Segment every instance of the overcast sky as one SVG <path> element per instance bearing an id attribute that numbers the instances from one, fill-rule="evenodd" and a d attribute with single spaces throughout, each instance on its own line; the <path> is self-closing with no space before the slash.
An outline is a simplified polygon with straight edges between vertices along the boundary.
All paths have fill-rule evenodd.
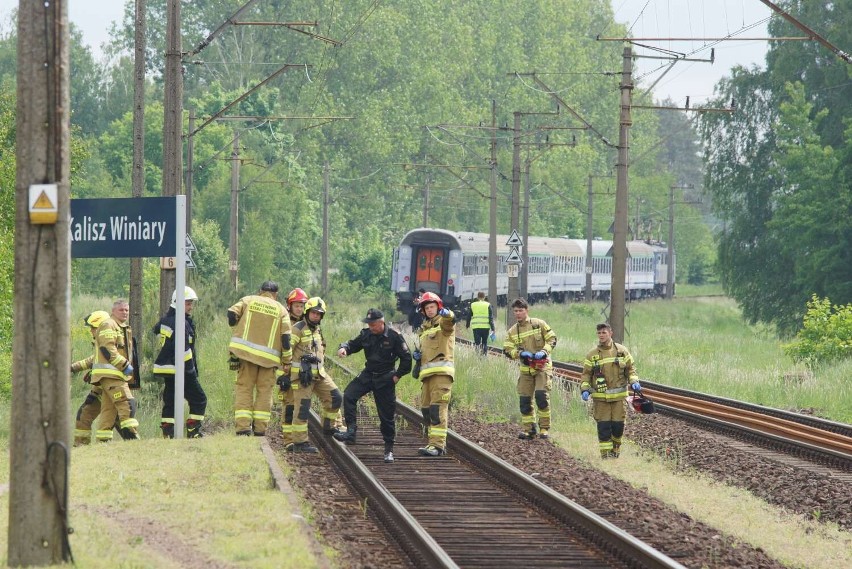
<path id="1" fill-rule="evenodd" d="M 616 20 L 630 26 L 632 37 L 676 37 L 697 38 L 724 37 L 732 34 L 742 37 L 766 37 L 766 19 L 772 11 L 758 0 L 611 0 Z M 713 85 L 735 65 L 763 65 L 766 49 L 766 41 L 726 41 L 715 45 L 715 64 L 680 62 L 664 76 L 654 89 L 657 99 L 671 98 L 682 104 L 687 96 L 691 96 L 691 104 L 700 103 L 713 94 Z M 92 48 L 96 58 L 100 58 L 100 47 L 108 38 L 109 25 L 122 17 L 125 0 L 69 0 L 69 18 L 83 31 L 84 39 Z M 672 42 L 668 41 L 648 41 L 644 43 L 682 53 L 698 52 L 691 57 L 710 59 L 709 41 Z M 642 77 L 641 83 L 647 86 L 654 82 L 662 72 L 650 73 L 665 62 L 645 59 L 637 61 L 637 77 Z M 11 10 L 18 5 L 18 0 L 0 0 L 0 21 L 5 22 Z M 591 35 L 611 36 L 614 30 L 590 30 Z M 651 50 L 637 49 L 638 53 L 652 55 Z M 742 29 L 756 25 L 747 31 L 740 33 Z"/>

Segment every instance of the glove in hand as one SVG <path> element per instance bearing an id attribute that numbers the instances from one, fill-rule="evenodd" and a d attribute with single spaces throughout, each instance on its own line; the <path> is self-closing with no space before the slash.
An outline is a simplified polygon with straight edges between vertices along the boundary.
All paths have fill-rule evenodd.
<path id="1" fill-rule="evenodd" d="M 420 361 L 422 356 L 422 355 L 421 351 L 417 350 L 416 350 L 412 352 L 412 357 L 414 361 Z"/>
<path id="2" fill-rule="evenodd" d="M 584 402 L 589 400 L 590 396 L 590 392 L 588 391 L 584 391 L 581 393 L 581 397 Z"/>
<path id="3" fill-rule="evenodd" d="M 528 360 L 533 358 L 533 354 L 530 352 L 525 350 L 520 352 L 519 357 L 523 359 L 527 359 Z"/>
<path id="4" fill-rule="evenodd" d="M 495 332 L 492 331 L 489 336 L 490 341 L 496 341 L 496 336 Z"/>
<path id="5" fill-rule="evenodd" d="M 546 359 L 547 357 L 547 352 L 543 350 L 540 350 L 533 355 L 534 360 L 539 360 Z"/>
<path id="6" fill-rule="evenodd" d="M 631 387 L 634 392 L 638 392 L 641 391 L 642 388 L 639 382 L 637 381 L 638 382 L 633 382 L 631 385 Z"/>
<path id="7" fill-rule="evenodd" d="M 240 368 L 240 361 L 237 357 L 231 356 L 228 361 L 229 365 L 229 370 L 234 371 L 238 371 Z"/>
<path id="8" fill-rule="evenodd" d="M 291 387 L 291 380 L 289 375 L 284 375 L 280 376 L 277 380 L 277 384 L 282 391 L 288 391 Z"/>
<path id="9" fill-rule="evenodd" d="M 438 315 L 442 316 L 443 317 L 450 315 L 450 311 L 446 308 L 442 308 L 438 311 Z"/>
<path id="10" fill-rule="evenodd" d="M 132 366 L 129 362 L 125 368 L 124 367 L 123 374 L 127 376 L 132 375 L 134 370 L 133 366 Z"/>

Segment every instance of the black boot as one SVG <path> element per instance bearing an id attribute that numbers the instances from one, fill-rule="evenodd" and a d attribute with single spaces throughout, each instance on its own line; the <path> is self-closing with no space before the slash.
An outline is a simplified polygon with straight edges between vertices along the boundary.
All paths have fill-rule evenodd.
<path id="1" fill-rule="evenodd" d="M 357 425 L 352 425 L 354 426 L 349 426 L 345 432 L 337 432 L 332 435 L 337 440 L 344 442 L 347 444 L 356 444 L 356 439 Z"/>
<path id="2" fill-rule="evenodd" d="M 194 419 L 189 419 L 186 423 L 186 435 L 188 439 L 201 438 L 204 436 L 201 432 L 202 421 Z"/>
<path id="3" fill-rule="evenodd" d="M 135 428 L 131 427 L 126 427 L 121 429 L 120 429 L 119 433 L 124 440 L 136 440 L 140 439 L 139 435 Z"/>
<path id="4" fill-rule="evenodd" d="M 170 423 L 162 422 L 161 425 L 161 429 L 163 433 L 163 438 L 168 439 L 174 439 L 174 424 Z"/>
<path id="5" fill-rule="evenodd" d="M 286 447 L 287 452 L 302 453 L 318 453 L 318 449 L 309 442 L 302 442 L 300 443 L 295 443 Z"/>
<path id="6" fill-rule="evenodd" d="M 529 432 L 521 432 L 518 436 L 519 439 L 526 440 L 531 440 L 535 439 L 538 434 L 538 426 L 536 423 L 532 423 Z"/>

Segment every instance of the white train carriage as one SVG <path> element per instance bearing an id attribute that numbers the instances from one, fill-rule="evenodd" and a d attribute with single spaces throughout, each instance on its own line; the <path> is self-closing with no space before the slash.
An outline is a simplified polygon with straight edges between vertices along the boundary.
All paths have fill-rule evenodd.
<path id="1" fill-rule="evenodd" d="M 489 255 L 489 234 L 421 228 L 408 232 L 394 251 L 391 286 L 397 297 L 398 308 L 407 313 L 413 309 L 413 302 L 420 290 L 437 293 L 448 306 L 466 306 L 480 291 L 488 291 Z M 528 260 L 527 298 L 532 301 L 548 300 L 563 301 L 582 296 L 585 289 L 586 241 L 581 239 L 530 237 L 527 244 Z M 636 299 L 659 295 L 665 288 L 665 248 L 638 241 L 627 242 L 629 257 L 625 288 L 629 298 Z M 606 298 L 610 294 L 612 265 L 612 241 L 594 240 L 592 244 L 592 288 L 594 297 Z M 504 304 L 507 300 L 509 282 L 505 262 L 511 250 L 505 244 L 509 236 L 497 235 L 497 303 Z"/>

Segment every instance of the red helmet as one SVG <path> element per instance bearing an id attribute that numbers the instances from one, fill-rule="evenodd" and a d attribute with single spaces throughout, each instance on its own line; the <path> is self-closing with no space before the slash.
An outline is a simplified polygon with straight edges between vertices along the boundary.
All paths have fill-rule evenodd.
<path id="1" fill-rule="evenodd" d="M 300 302 L 304 303 L 307 302 L 308 298 L 304 290 L 300 288 L 296 288 L 290 292 L 287 297 L 287 303 L 288 309 L 293 302 Z"/>
<path id="2" fill-rule="evenodd" d="M 423 312 L 426 304 L 431 303 L 436 303 L 439 310 L 443 308 L 443 304 L 441 298 L 437 294 L 430 292 L 424 292 L 419 299 L 418 308 L 419 311 Z"/>

